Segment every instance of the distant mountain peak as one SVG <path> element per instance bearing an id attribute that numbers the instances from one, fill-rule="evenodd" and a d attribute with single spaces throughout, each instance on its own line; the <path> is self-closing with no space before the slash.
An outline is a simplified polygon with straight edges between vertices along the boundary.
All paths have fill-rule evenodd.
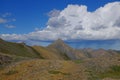
<path id="1" fill-rule="evenodd" d="M 48 47 L 63 47 L 67 46 L 68 48 L 68 46 L 63 40 L 59 38 L 60 39 L 55 40 L 52 44 L 48 45 Z"/>
<path id="2" fill-rule="evenodd" d="M 57 44 L 61 43 L 64 43 L 65 44 L 63 40 L 59 38 L 59 40 L 58 38 L 55 42 L 54 40 L 54 43 L 59 43 Z"/>
<path id="3" fill-rule="evenodd" d="M 59 38 L 55 41 L 63 41 L 63 40 Z"/>
<path id="4" fill-rule="evenodd" d="M 73 48 L 72 48 L 68 45 L 61 39 L 57 39 L 57 40 L 53 42 L 53 43 L 48 46 L 48 48 L 54 50 L 55 51 L 56 49 L 56 52 L 63 56 L 64 56 L 65 60 L 66 58 L 69 59 L 75 59 L 75 55 L 73 54 L 74 52 L 73 53 Z"/>

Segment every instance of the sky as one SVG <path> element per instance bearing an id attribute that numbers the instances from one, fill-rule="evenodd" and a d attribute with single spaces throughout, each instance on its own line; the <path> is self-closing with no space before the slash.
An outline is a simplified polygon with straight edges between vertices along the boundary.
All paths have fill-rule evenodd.
<path id="1" fill-rule="evenodd" d="M 96 48 L 115 49 L 120 50 L 120 22 L 120 0 L 51 0 L 4 0 L 0 0 L 0 38 L 1 38 L 5 40 L 17 42 L 25 42 L 26 44 L 35 45 L 41 45 L 45 46 L 49 44 L 53 41 L 59 38 L 60 38 L 66 42 L 73 47 L 78 48 Z"/>

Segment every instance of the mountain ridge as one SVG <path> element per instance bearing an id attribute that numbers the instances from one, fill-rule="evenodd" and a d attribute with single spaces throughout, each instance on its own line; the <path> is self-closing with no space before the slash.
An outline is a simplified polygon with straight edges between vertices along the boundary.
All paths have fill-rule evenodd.
<path id="1" fill-rule="evenodd" d="M 30 46 L 28 46 L 24 43 L 17 43 L 5 41 L 1 39 L 0 40 L 0 52 L 4 54 L 12 55 L 24 57 L 37 58 L 41 57 L 37 55 L 38 53 Z"/>
<path id="2" fill-rule="evenodd" d="M 71 60 L 84 59 L 90 58 L 105 57 L 109 57 L 114 55 L 118 55 L 116 54 L 120 52 L 119 51 L 113 50 L 109 50 L 99 49 L 95 50 L 91 48 L 77 49 L 75 49 L 66 44 L 62 39 L 58 39 L 56 40 L 51 44 L 46 47 L 38 46 L 29 46 L 24 43 L 17 43 L 5 41 L 1 39 L 0 40 L 0 52 L 5 53 L 3 54 L 8 54 L 20 56 L 24 55 L 22 56 L 25 57 L 30 57 L 31 54 L 31 57 L 38 57 L 39 55 L 39 58 L 52 59 L 52 58 L 55 59 Z M 21 51 L 25 51 L 26 52 L 21 52 Z"/>

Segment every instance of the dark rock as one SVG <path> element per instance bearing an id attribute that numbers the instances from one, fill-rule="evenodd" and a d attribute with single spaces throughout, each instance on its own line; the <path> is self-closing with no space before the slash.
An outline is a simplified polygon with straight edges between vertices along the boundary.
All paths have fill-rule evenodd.
<path id="1" fill-rule="evenodd" d="M 6 55 L 1 55 L 0 53 L 0 65 L 6 64 L 11 62 L 12 60 L 12 58 L 11 57 Z"/>

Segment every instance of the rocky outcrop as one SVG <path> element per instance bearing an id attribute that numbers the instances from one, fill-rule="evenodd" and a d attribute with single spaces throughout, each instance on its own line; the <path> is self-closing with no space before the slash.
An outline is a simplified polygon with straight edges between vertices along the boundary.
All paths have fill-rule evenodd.
<path id="1" fill-rule="evenodd" d="M 0 54 L 0 65 L 6 64 L 12 62 L 12 57 L 6 55 Z"/>

